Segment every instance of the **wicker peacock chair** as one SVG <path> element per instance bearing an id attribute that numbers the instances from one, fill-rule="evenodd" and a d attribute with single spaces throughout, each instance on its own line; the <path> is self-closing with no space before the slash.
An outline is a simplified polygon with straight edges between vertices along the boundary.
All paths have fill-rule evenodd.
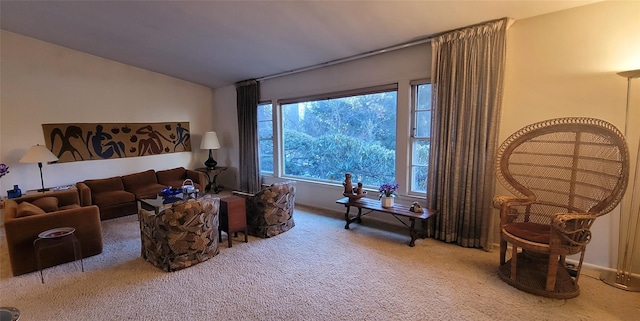
<path id="1" fill-rule="evenodd" d="M 523 128 L 512 135 L 502 144 L 498 152 L 496 167 L 498 180 L 515 196 L 496 196 L 493 203 L 495 208 L 499 209 L 501 230 L 499 277 L 519 289 L 538 295 L 554 298 L 572 298 L 579 294 L 578 281 L 586 247 L 591 238 L 590 227 L 596 218 L 609 212 L 618 205 L 626 189 L 629 169 L 629 153 L 624 137 L 613 125 L 601 120 L 589 118 L 558 118 L 532 124 Z M 575 274 L 565 267 L 565 256 L 579 253 L 580 257 Z M 507 243 L 512 244 L 511 259 L 507 261 Z"/>

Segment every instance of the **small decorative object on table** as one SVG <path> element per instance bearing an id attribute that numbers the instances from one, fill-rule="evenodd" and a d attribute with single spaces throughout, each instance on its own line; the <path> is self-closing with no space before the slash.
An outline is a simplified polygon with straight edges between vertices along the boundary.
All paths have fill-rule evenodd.
<path id="1" fill-rule="evenodd" d="M 0 177 L 1 177 L 9 173 L 9 167 L 5 164 L 0 164 Z"/>
<path id="2" fill-rule="evenodd" d="M 422 208 L 418 202 L 413 202 L 412 206 L 410 207 L 410 211 L 416 213 L 421 213 L 423 212 Z"/>
<path id="3" fill-rule="evenodd" d="M 344 189 L 343 196 L 344 196 L 348 197 L 350 201 L 356 201 L 365 196 L 367 191 L 363 191 L 363 186 L 361 182 L 358 182 L 356 187 L 353 187 L 353 186 L 350 173 L 346 173 L 345 176 L 345 180 L 343 183 Z"/>
<path id="4" fill-rule="evenodd" d="M 169 204 L 178 201 L 183 199 L 181 198 L 176 196 L 181 193 L 183 192 L 182 188 L 173 188 L 170 186 L 166 188 L 161 190 L 160 195 L 162 196 L 163 200 L 163 204 Z"/>
<path id="5" fill-rule="evenodd" d="M 23 196 L 21 190 L 18 185 L 14 185 L 14 188 L 11 190 L 7 190 L 8 198 L 15 198 Z"/>
<path id="6" fill-rule="evenodd" d="M 381 206 L 385 208 L 390 208 L 394 206 L 394 198 L 399 187 L 399 185 L 397 184 L 392 184 L 384 183 L 386 184 L 382 184 L 379 188 L 379 198 L 381 201 Z"/>
<path id="7" fill-rule="evenodd" d="M 183 190 L 176 188 L 172 188 L 170 185 L 169 187 L 162 189 L 160 194 L 164 197 L 169 197 L 174 196 L 181 193 L 182 191 Z"/>
<path id="8" fill-rule="evenodd" d="M 187 199 L 192 198 L 197 198 L 199 191 L 194 185 L 184 185 L 179 188 L 173 188 L 170 186 L 161 190 L 160 195 L 162 198 L 162 204 L 168 204 Z"/>
<path id="9" fill-rule="evenodd" d="M 45 239 L 58 238 L 69 235 L 75 232 L 75 228 L 71 227 L 63 227 L 59 228 L 56 228 L 45 231 L 38 234 L 38 237 L 41 238 Z"/>
<path id="10" fill-rule="evenodd" d="M 181 192 L 186 196 L 184 197 L 192 197 L 196 198 L 198 197 L 199 189 L 196 188 L 194 182 L 190 179 L 185 179 L 181 188 Z"/>
<path id="11" fill-rule="evenodd" d="M 20 197 L 22 193 L 21 194 L 21 190 L 18 187 L 18 185 L 14 185 L 14 189 L 12 190 L 8 190 L 7 192 L 8 198 L 13 198 Z M 0 177 L 1 177 L 9 173 L 9 167 L 5 164 L 0 164 Z"/>
<path id="12" fill-rule="evenodd" d="M 192 193 L 195 192 L 195 186 L 192 180 L 190 179 L 185 179 L 182 186 L 182 192 L 186 194 Z"/>
<path id="13" fill-rule="evenodd" d="M 181 200 L 182 198 L 176 196 L 181 193 L 182 193 L 182 188 L 174 188 L 170 186 L 166 188 L 163 188 L 161 192 L 160 190 L 160 196 L 161 194 L 163 200 L 162 204 L 167 204 L 175 202 Z"/>

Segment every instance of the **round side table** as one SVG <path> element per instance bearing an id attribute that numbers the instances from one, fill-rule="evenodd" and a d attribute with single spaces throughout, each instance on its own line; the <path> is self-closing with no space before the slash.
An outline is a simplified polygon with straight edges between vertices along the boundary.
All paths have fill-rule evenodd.
<path id="1" fill-rule="evenodd" d="M 0 321 L 18 321 L 20 318 L 20 312 L 17 308 L 13 307 L 0 307 Z"/>
<path id="2" fill-rule="evenodd" d="M 38 235 L 38 238 L 33 243 L 35 254 L 37 267 L 40 273 L 42 283 L 44 283 L 42 268 L 42 254 L 50 252 L 46 250 L 56 247 L 73 247 L 74 261 L 80 260 L 82 271 L 84 273 L 84 269 L 81 251 L 81 245 L 74 233 L 76 228 L 70 227 L 61 227 L 44 231 Z"/>

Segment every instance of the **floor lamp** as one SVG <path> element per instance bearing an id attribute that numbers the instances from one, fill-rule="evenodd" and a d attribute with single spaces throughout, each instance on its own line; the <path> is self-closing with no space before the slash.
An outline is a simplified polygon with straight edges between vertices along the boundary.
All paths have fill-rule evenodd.
<path id="1" fill-rule="evenodd" d="M 626 224 L 627 228 L 626 238 L 622 255 L 619 252 L 616 272 L 606 271 L 601 273 L 600 278 L 606 284 L 629 291 L 640 291 L 640 279 L 632 274 L 632 267 L 637 241 L 637 237 L 640 225 L 640 207 L 635 203 L 640 202 L 639 189 L 638 185 L 640 184 L 638 177 L 640 170 L 640 140 L 639 138 L 635 169 L 633 178 L 629 183 L 628 188 L 631 188 L 631 198 L 629 206 L 629 213 Z M 636 70 L 628 71 L 618 73 L 618 75 L 627 78 L 628 83 L 627 90 L 626 112 L 625 125 L 625 136 L 629 138 L 627 134 L 628 122 L 630 117 L 629 110 L 631 86 L 632 79 L 636 78 L 640 78 L 640 69 Z M 625 204 L 621 203 L 621 219 L 620 226 L 625 223 L 623 214 L 626 207 Z"/>
<path id="2" fill-rule="evenodd" d="M 44 187 L 43 177 L 42 172 L 42 162 L 53 162 L 59 159 L 48 149 L 45 146 L 37 144 L 39 145 L 33 145 L 27 152 L 19 161 L 21 163 L 37 163 L 40 171 L 41 184 L 42 188 L 37 190 L 39 192 L 44 192 L 50 190 Z"/>

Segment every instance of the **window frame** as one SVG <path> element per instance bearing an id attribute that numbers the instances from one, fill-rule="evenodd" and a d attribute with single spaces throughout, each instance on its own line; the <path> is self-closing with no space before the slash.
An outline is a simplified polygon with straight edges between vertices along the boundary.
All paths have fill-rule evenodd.
<path id="1" fill-rule="evenodd" d="M 409 186 L 409 193 L 415 195 L 426 195 L 426 186 L 425 191 L 417 190 L 414 184 L 414 171 L 415 167 L 424 168 L 428 171 L 428 159 L 427 161 L 427 165 L 414 165 L 414 154 L 417 152 L 414 150 L 415 142 L 427 142 L 431 145 L 431 133 L 426 137 L 417 137 L 416 133 L 417 131 L 418 112 L 422 112 L 426 111 L 433 112 L 433 107 L 429 104 L 430 109 L 422 109 L 418 110 L 418 87 L 421 85 L 431 85 L 431 80 L 428 78 L 421 79 L 410 81 L 411 94 L 410 105 L 411 105 L 410 112 L 411 116 L 410 121 L 409 150 L 409 156 L 407 160 L 407 165 L 409 169 L 408 177 L 407 181 Z M 431 97 L 429 97 L 429 101 L 431 102 Z M 430 122 L 430 129 L 432 125 Z"/>
<path id="2" fill-rule="evenodd" d="M 272 101 L 262 101 L 258 103 L 257 108 L 267 105 L 271 105 L 271 120 L 257 120 L 258 125 L 257 132 L 260 133 L 260 123 L 265 123 L 270 121 L 272 130 L 270 138 L 261 138 L 258 133 L 258 152 L 260 168 L 260 175 L 269 175 L 274 176 L 277 170 L 278 165 L 276 162 L 277 158 L 275 157 L 277 148 L 276 147 L 276 132 L 275 128 L 276 124 L 275 119 L 277 118 L 275 113 L 276 109 Z M 262 141 L 271 141 L 272 149 L 272 155 L 273 170 L 271 171 L 264 170 L 261 165 L 262 165 L 262 159 L 263 155 L 260 153 L 261 149 L 260 145 Z"/>
<path id="3" fill-rule="evenodd" d="M 380 93 L 394 91 L 396 94 L 396 143 L 395 158 L 397 163 L 398 157 L 398 151 L 397 126 L 399 111 L 399 107 L 400 87 L 398 82 L 386 84 L 333 92 L 309 95 L 290 98 L 277 99 L 273 106 L 277 106 L 277 117 L 275 110 L 273 114 L 276 118 L 278 132 L 276 138 L 278 146 L 273 145 L 277 152 L 277 156 L 274 160 L 274 167 L 278 168 L 278 174 L 274 175 L 278 177 L 295 180 L 311 182 L 321 184 L 328 184 L 332 185 L 339 184 L 344 178 L 343 176 L 339 177 L 333 177 L 333 180 L 329 179 L 314 178 L 286 175 L 284 163 L 284 126 L 282 118 L 282 111 L 283 105 L 307 102 L 341 98 Z M 366 185 L 365 188 L 371 190 L 375 189 L 377 191 L 378 186 Z M 394 174 L 396 181 L 398 178 L 398 166 L 396 165 Z"/>

